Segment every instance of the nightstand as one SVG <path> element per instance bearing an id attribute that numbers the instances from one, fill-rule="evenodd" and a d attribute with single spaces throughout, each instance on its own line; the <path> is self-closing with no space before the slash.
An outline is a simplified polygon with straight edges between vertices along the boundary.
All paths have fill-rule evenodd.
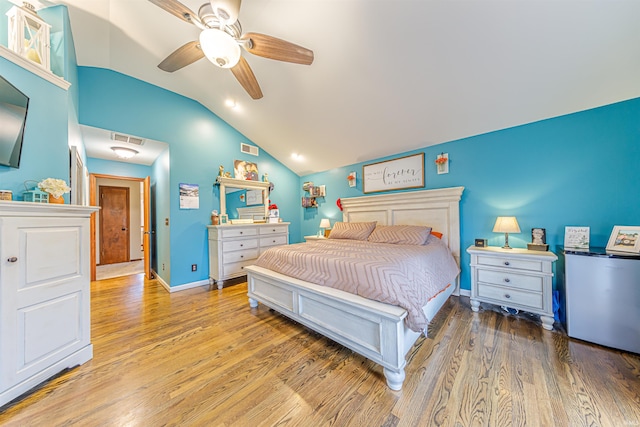
<path id="1" fill-rule="evenodd" d="M 309 236 L 304 236 L 305 241 L 307 241 L 324 240 L 327 238 L 323 236 L 311 235 Z"/>
<path id="2" fill-rule="evenodd" d="M 553 275 L 552 264 L 558 259 L 554 253 L 545 251 L 535 251 L 524 249 L 505 249 L 498 247 L 479 247 L 471 246 L 466 250 L 471 256 L 471 307 L 474 312 L 478 311 L 480 302 L 485 302 L 529 312 L 539 314 L 543 328 L 549 330 L 553 329 L 554 317 L 552 299 L 552 279 Z"/>

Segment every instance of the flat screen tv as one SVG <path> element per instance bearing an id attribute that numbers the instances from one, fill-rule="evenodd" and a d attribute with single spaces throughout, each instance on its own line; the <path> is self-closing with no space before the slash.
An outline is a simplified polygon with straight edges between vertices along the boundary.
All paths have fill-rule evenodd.
<path id="1" fill-rule="evenodd" d="M 19 167 L 29 100 L 30 99 L 6 80 L 0 76 L 0 165 L 7 166 L 15 168 Z"/>

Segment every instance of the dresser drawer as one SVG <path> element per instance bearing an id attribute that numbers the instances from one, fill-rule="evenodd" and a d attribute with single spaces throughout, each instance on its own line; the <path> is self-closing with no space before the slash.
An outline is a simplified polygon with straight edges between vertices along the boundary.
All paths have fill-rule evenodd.
<path id="1" fill-rule="evenodd" d="M 539 310 L 543 309 L 543 297 L 542 293 L 537 293 L 524 291 L 481 283 L 478 283 L 477 288 L 478 296 L 490 300 L 509 306 L 512 306 L 509 304 L 516 304 L 520 306 L 538 309 Z"/>
<path id="2" fill-rule="evenodd" d="M 258 239 L 245 239 L 243 240 L 227 241 L 223 241 L 222 246 L 223 252 L 226 256 L 227 252 L 247 249 L 258 248 Z"/>
<path id="3" fill-rule="evenodd" d="M 252 249 L 242 250 L 224 253 L 223 256 L 223 263 L 225 264 L 243 261 L 255 260 L 258 256 L 258 251 L 257 247 Z"/>
<path id="4" fill-rule="evenodd" d="M 273 235 L 275 236 L 268 237 L 264 237 L 260 239 L 260 247 L 263 248 L 273 246 L 281 245 L 285 245 L 288 243 L 288 239 L 287 235 Z"/>
<path id="5" fill-rule="evenodd" d="M 478 282 L 481 282 L 532 291 L 541 292 L 543 291 L 543 278 L 539 276 L 533 276 L 521 274 L 516 274 L 515 272 L 478 269 L 477 272 L 477 278 Z"/>
<path id="6" fill-rule="evenodd" d="M 229 277 L 246 274 L 244 271 L 244 267 L 255 264 L 253 259 L 249 261 L 245 261 L 233 263 L 225 264 L 223 266 L 223 277 Z"/>
<path id="7" fill-rule="evenodd" d="M 288 231 L 288 225 L 274 225 L 272 226 L 265 226 L 260 228 L 259 232 L 261 235 L 278 234 L 286 234 Z"/>
<path id="8" fill-rule="evenodd" d="M 255 227 L 248 227 L 236 228 L 233 226 L 228 226 L 228 228 L 223 228 L 220 232 L 222 239 L 236 238 L 240 237 L 251 236 L 257 236 L 258 232 Z"/>
<path id="9" fill-rule="evenodd" d="M 477 264 L 482 265 L 498 267 L 509 268 L 524 270 L 542 272 L 542 261 L 528 260 L 522 260 L 514 258 L 485 256 L 479 255 L 477 258 Z"/>

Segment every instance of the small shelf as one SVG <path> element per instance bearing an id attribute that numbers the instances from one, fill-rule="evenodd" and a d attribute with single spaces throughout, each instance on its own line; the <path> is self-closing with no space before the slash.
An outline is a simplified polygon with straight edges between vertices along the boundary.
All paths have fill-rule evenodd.
<path id="1" fill-rule="evenodd" d="M 67 91 L 71 84 L 62 78 L 45 69 L 41 66 L 25 58 L 4 46 L 0 44 L 0 56 L 30 72 Z"/>
<path id="2" fill-rule="evenodd" d="M 302 189 L 308 194 L 302 197 L 302 207 L 307 208 L 318 208 L 318 198 L 324 198 L 326 194 L 326 190 L 325 185 L 320 185 L 316 186 L 313 182 L 304 182 Z"/>

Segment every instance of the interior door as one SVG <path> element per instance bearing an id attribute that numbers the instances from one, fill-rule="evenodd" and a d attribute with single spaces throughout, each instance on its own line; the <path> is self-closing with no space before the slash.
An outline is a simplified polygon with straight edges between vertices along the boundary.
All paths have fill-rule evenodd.
<path id="1" fill-rule="evenodd" d="M 153 278 L 151 271 L 151 261 L 150 242 L 151 232 L 150 209 L 150 177 L 148 176 L 144 179 L 143 200 L 143 246 L 144 268 L 145 278 L 149 280 Z"/>
<path id="2" fill-rule="evenodd" d="M 100 265 L 126 262 L 130 262 L 130 225 L 129 202 L 129 188 L 125 187 L 99 186 L 100 222 Z"/>

